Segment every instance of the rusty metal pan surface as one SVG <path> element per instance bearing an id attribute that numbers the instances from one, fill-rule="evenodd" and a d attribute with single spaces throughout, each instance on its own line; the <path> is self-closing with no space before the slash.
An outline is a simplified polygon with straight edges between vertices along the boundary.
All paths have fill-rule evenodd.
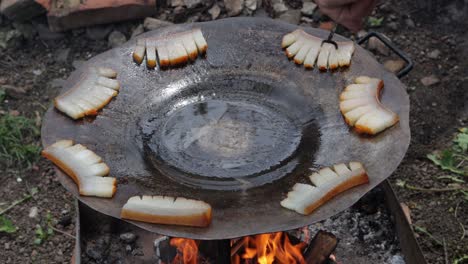
<path id="1" fill-rule="evenodd" d="M 106 66 L 115 69 L 122 87 L 118 96 L 103 109 L 96 118 L 74 121 L 51 107 L 44 118 L 42 130 L 43 145 L 47 146 L 60 139 L 72 139 L 96 152 L 111 168 L 110 176 L 118 178 L 118 191 L 112 199 L 79 196 L 76 186 L 68 176 L 57 170 L 60 182 L 82 202 L 102 213 L 119 218 L 121 208 L 128 198 L 135 195 L 164 195 L 204 200 L 213 206 L 213 219 L 209 228 L 197 228 L 130 222 L 147 230 L 165 235 L 198 239 L 223 239 L 268 232 L 298 228 L 327 218 L 349 207 L 367 192 L 391 175 L 403 158 L 410 142 L 409 117 L 409 99 L 404 85 L 392 74 L 388 72 L 365 50 L 357 45 L 350 68 L 333 72 L 320 72 L 316 69 L 306 70 L 289 61 L 280 46 L 282 36 L 296 29 L 296 26 L 268 19 L 248 18 L 232 18 L 210 22 L 172 26 L 144 34 L 140 37 L 152 37 L 200 27 L 208 43 L 207 56 L 185 66 L 174 69 L 150 70 L 133 62 L 131 56 L 136 40 L 131 40 L 122 46 L 103 53 L 91 59 L 69 77 L 62 93 L 78 81 L 81 73 L 89 66 Z M 367 169 L 371 183 L 350 190 L 336 197 L 308 216 L 303 216 L 280 207 L 280 202 L 296 182 L 307 182 L 306 174 L 310 173 L 310 169 L 354 160 L 361 161 Z M 362 137 L 350 130 L 339 112 L 338 94 L 359 74 L 384 79 L 385 86 L 381 102 L 399 115 L 401 121 L 393 127 L 374 137 Z M 328 32 L 318 29 L 304 28 L 308 33 L 325 38 Z"/>

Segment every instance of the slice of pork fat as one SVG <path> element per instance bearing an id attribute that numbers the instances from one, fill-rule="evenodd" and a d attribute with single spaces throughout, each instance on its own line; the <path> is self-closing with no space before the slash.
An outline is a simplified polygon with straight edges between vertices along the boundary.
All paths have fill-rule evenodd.
<path id="1" fill-rule="evenodd" d="M 183 198 L 184 197 L 153 196 L 135 196 L 130 198 L 123 207 L 121 213 L 121 217 L 127 219 L 151 223 L 204 227 L 209 226 L 211 221 L 212 209 L 210 205 L 202 201 Z"/>
<path id="2" fill-rule="evenodd" d="M 354 51 L 354 43 L 351 41 L 337 42 L 338 49 L 336 49 L 334 45 L 327 43 L 322 44 L 323 39 L 311 35 L 306 33 L 302 30 L 299 29 L 285 35 L 282 40 L 281 47 L 286 49 L 286 55 L 290 58 L 294 58 L 294 62 L 297 64 L 304 64 L 304 67 L 309 68 L 313 68 L 316 63 L 321 71 L 323 71 L 328 69 L 333 70 L 339 67 L 349 66 L 351 62 L 351 58 Z"/>
<path id="3" fill-rule="evenodd" d="M 346 122 L 349 126 L 354 127 L 355 131 L 362 134 L 374 135 L 392 126 L 397 123 L 399 119 L 398 115 L 391 111 L 381 104 L 380 99 L 380 93 L 384 86 L 383 80 L 362 76 L 356 78 L 354 84 L 348 85 L 340 95 L 340 110 L 343 115 Z"/>
<path id="4" fill-rule="evenodd" d="M 115 178 L 111 177 L 103 177 L 109 173 L 109 167 L 104 163 L 103 163 L 101 158 L 81 144 L 73 145 L 73 140 L 60 140 L 55 143 L 47 147 L 42 151 L 42 155 L 51 161 L 73 179 L 78 188 L 80 195 L 87 196 L 92 196 L 110 198 L 115 194 L 117 182 Z"/>
<path id="5" fill-rule="evenodd" d="M 160 67 L 175 66 L 183 65 L 190 60 L 195 61 L 199 54 L 203 54 L 207 52 L 208 45 L 204 37 L 200 28 L 196 28 L 191 30 L 159 37 L 148 38 L 144 39 L 138 39 L 137 41 L 132 55 L 135 62 L 141 64 L 146 53 L 146 62 L 148 68 L 156 68 L 156 61 L 158 58 Z"/>
<path id="6" fill-rule="evenodd" d="M 339 164 L 335 165 L 331 168 L 326 167 L 309 176 L 310 181 L 315 185 L 297 183 L 295 184 L 292 191 L 288 192 L 287 196 L 288 197 L 281 201 L 281 206 L 301 214 L 307 215 L 311 213 L 319 207 L 337 195 L 349 189 L 369 182 L 367 174 L 364 168 L 360 162 L 350 162 L 348 167 L 344 164 Z"/>
<path id="7" fill-rule="evenodd" d="M 93 68 L 88 69 L 81 77 L 80 81 L 69 90 L 54 99 L 54 104 L 57 109 L 74 119 L 78 119 L 90 115 L 97 115 L 98 110 L 102 109 L 111 99 L 117 95 L 120 88 L 119 82 L 113 78 L 117 77 L 117 72 L 109 68 Z"/>

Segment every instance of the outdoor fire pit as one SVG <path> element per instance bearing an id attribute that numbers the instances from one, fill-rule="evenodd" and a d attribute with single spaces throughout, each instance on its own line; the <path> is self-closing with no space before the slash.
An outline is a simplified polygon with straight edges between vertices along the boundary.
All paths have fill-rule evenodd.
<path id="1" fill-rule="evenodd" d="M 60 139 L 72 139 L 97 152 L 110 167 L 112 176 L 118 178 L 118 189 L 112 200 L 80 196 L 73 181 L 58 169 L 58 176 L 63 185 L 79 199 L 80 205 L 90 207 L 79 212 L 97 212 L 120 219 L 120 210 L 129 197 L 137 195 L 164 195 L 199 199 L 208 202 L 213 208 L 213 218 L 210 227 L 198 228 L 151 224 L 133 221 L 127 222 L 159 235 L 196 239 L 224 241 L 225 246 L 230 244 L 229 239 L 258 234 L 302 228 L 331 217 L 348 208 L 388 177 L 399 165 L 409 145 L 409 100 L 404 86 L 395 75 L 387 71 L 365 50 L 357 44 L 350 68 L 332 72 L 311 71 L 296 66 L 285 57 L 280 46 L 282 36 L 298 27 L 268 19 L 233 18 L 196 24 L 201 29 L 209 45 L 206 57 L 185 66 L 166 70 L 152 70 L 134 63 L 131 58 L 136 40 L 94 57 L 70 76 L 64 88 L 64 92 L 78 81 L 82 72 L 89 66 L 105 66 L 116 70 L 121 87 L 120 94 L 94 118 L 73 121 L 53 108 L 49 109 L 43 122 L 42 139 L 45 147 Z M 356 159 L 365 165 L 370 182 L 347 191 L 334 198 L 307 217 L 280 207 L 280 202 L 294 183 L 302 181 L 311 168 L 317 168 Z M 381 101 L 398 114 L 400 121 L 393 127 L 374 137 L 363 137 L 350 130 L 343 120 L 338 107 L 338 95 L 347 84 L 361 74 L 381 79 L 386 83 Z M 196 25 L 176 25 L 146 34 L 141 37 L 157 36 L 189 29 Z M 326 39 L 327 31 L 308 28 L 303 30 Z M 335 40 L 346 40 L 337 35 Z"/>

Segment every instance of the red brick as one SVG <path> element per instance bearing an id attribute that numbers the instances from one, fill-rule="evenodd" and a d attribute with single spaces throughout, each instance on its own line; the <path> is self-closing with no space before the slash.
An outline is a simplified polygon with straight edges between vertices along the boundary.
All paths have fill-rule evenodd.
<path id="1" fill-rule="evenodd" d="M 49 26 L 52 31 L 62 31 L 74 28 L 120 21 L 141 18 L 154 15 L 156 11 L 156 0 L 89 0 L 82 3 L 78 0 L 74 1 L 52 1 L 49 8 L 48 17 Z M 60 2 L 60 5 L 56 4 Z"/>

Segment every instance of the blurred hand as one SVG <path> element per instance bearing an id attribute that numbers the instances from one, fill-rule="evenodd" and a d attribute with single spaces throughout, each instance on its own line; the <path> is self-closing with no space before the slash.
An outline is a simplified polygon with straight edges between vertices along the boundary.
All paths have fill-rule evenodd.
<path id="1" fill-rule="evenodd" d="M 337 23 L 342 25 L 354 32 L 359 31 L 362 27 L 363 21 L 366 16 L 370 15 L 376 4 L 377 0 L 316 0 L 316 3 L 322 13 L 328 16 L 332 19 Z"/>

